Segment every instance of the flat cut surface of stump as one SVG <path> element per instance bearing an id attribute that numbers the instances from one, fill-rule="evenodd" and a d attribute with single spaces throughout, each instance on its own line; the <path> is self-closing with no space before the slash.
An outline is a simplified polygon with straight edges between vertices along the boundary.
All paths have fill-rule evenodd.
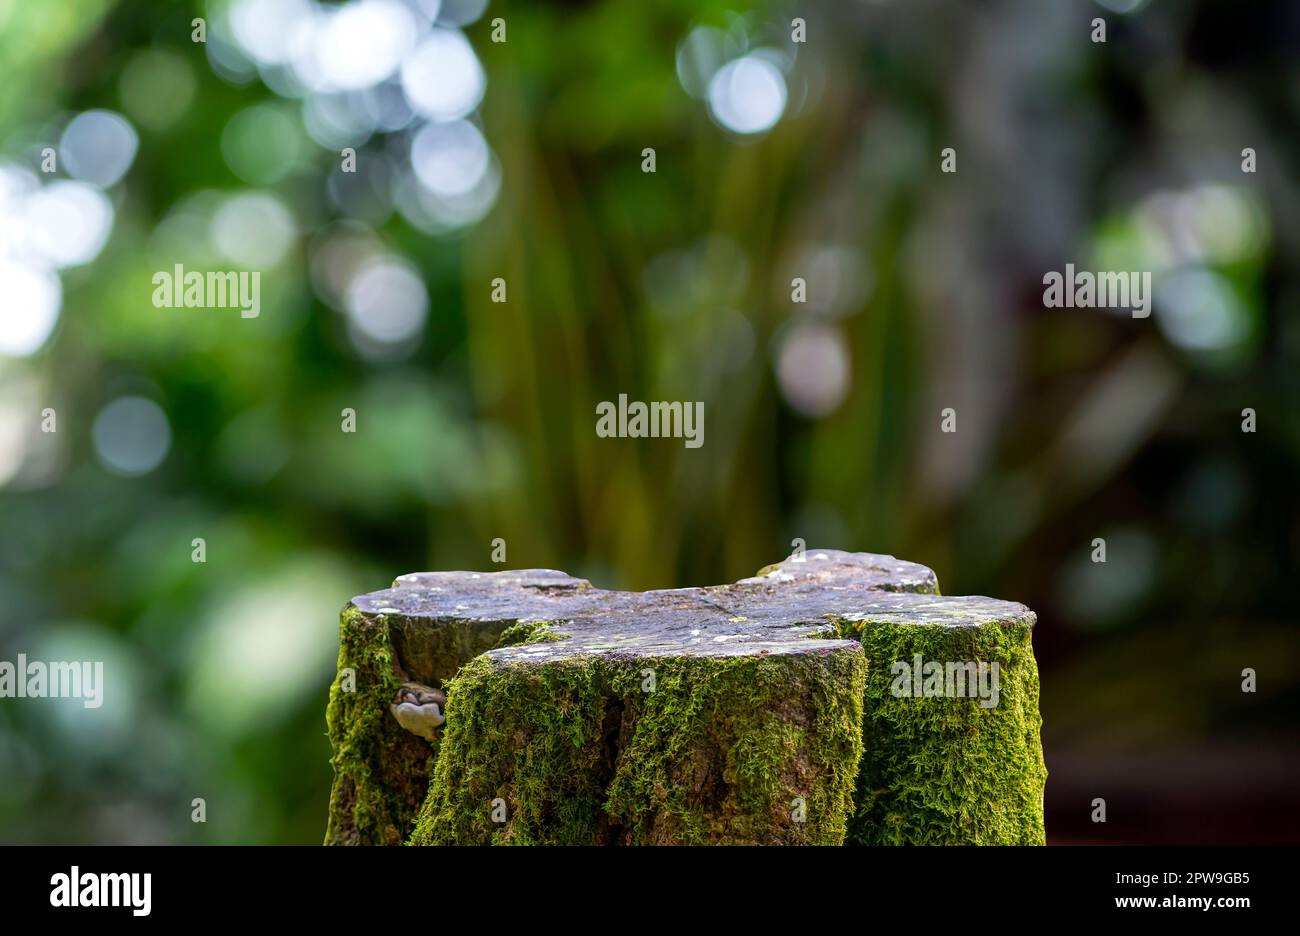
<path id="1" fill-rule="evenodd" d="M 551 660 L 592 655 L 652 657 L 675 656 L 745 656 L 797 652 L 824 652 L 831 648 L 825 636 L 837 634 L 834 618 L 875 609 L 901 615 L 914 605 L 918 615 L 948 609 L 955 621 L 987 614 L 1015 614 L 1024 607 L 985 599 L 935 599 L 935 574 L 925 567 L 884 556 L 816 550 L 801 561 L 790 559 L 733 585 L 638 592 L 609 591 L 593 587 L 588 581 L 547 569 L 489 573 L 457 572 L 417 573 L 398 577 L 393 588 L 360 596 L 352 603 L 362 614 L 398 617 L 421 629 L 474 628 L 529 622 L 548 624 L 556 640 L 495 649 L 488 655 L 501 662 Z M 929 594 L 929 601 L 909 595 L 891 600 L 890 592 Z"/>

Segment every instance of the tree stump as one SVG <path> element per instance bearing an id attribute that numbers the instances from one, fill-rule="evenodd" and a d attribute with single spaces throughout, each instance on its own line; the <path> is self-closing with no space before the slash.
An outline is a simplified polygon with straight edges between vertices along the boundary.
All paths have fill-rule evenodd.
<path id="1" fill-rule="evenodd" d="M 339 844 L 946 843 L 1041 843 L 1044 769 L 1039 739 L 1038 682 L 1030 641 L 1034 615 L 1022 605 L 984 598 L 941 598 L 931 570 L 886 556 L 811 549 L 732 585 L 635 593 L 606 591 L 556 571 L 418 573 L 398 578 L 392 588 L 355 598 L 342 612 L 339 674 L 331 688 L 328 721 L 335 773 L 326 842 Z"/>

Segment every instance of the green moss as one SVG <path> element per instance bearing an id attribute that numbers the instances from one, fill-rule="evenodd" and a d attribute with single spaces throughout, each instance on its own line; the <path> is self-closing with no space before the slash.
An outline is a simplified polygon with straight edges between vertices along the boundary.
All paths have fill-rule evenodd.
<path id="1" fill-rule="evenodd" d="M 838 844 L 843 840 L 861 748 L 859 734 L 865 667 L 861 655 L 837 650 L 829 653 L 769 657 L 683 658 L 656 665 L 656 691 L 632 697 L 635 730 L 622 751 L 620 768 L 609 789 L 607 811 L 620 823 L 630 843 L 687 843 Z"/>
<path id="2" fill-rule="evenodd" d="M 860 638 L 869 660 L 864 707 L 864 752 L 848 842 L 859 844 L 1043 844 L 1043 795 L 1046 773 L 1040 742 L 1039 685 L 1028 623 L 992 621 L 975 628 L 869 620 L 840 623 L 845 635 Z M 924 661 L 976 661 L 999 662 L 999 700 L 995 708 L 981 707 L 979 699 L 898 697 L 890 690 L 896 679 L 890 668 L 895 661 L 912 663 L 918 653 Z"/>
<path id="3" fill-rule="evenodd" d="M 541 667 L 497 667 L 485 656 L 468 663 L 448 685 L 447 725 L 441 748 L 448 754 L 438 760 L 412 840 L 416 843 L 470 844 L 497 841 L 521 844 L 540 842 L 567 844 L 587 841 L 602 799 L 599 781 L 606 693 L 602 672 L 592 663 L 576 661 Z M 493 811 L 505 808 L 506 823 L 493 822 Z"/>
<path id="4" fill-rule="evenodd" d="M 335 772 L 325 844 L 399 844 L 405 839 L 424 796 L 436 746 L 403 730 L 388 711 L 401 683 L 393 656 L 389 624 L 385 618 L 369 619 L 350 606 L 341 614 L 338 674 L 331 687 L 327 712 L 327 728 L 333 751 L 331 762 Z M 354 691 L 345 691 L 345 676 L 348 669 L 354 671 Z"/>
<path id="5" fill-rule="evenodd" d="M 838 844 L 844 837 L 861 745 L 860 722 L 866 663 L 858 651 L 838 649 L 827 653 L 621 661 L 606 658 L 500 663 L 484 656 L 468 664 L 448 686 L 447 730 L 412 840 L 416 844 L 544 844 L 745 842 Z"/>
<path id="6" fill-rule="evenodd" d="M 555 630 L 555 623 L 546 621 L 522 621 L 510 625 L 501 634 L 494 648 L 500 648 L 528 644 L 559 641 L 569 639 L 568 635 Z"/>

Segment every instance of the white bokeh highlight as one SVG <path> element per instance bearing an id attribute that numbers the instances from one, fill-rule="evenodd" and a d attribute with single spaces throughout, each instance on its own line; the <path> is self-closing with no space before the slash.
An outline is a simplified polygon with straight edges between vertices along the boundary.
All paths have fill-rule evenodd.
<path id="1" fill-rule="evenodd" d="M 427 291 L 419 274 L 404 261 L 391 255 L 380 255 L 365 262 L 357 271 L 348 285 L 345 296 L 345 306 L 349 320 L 349 332 L 354 344 L 363 356 L 376 358 L 393 356 L 394 352 L 408 351 L 422 331 L 428 313 L 429 301 Z"/>
<path id="2" fill-rule="evenodd" d="M 129 477 L 144 475 L 156 469 L 166 457 L 171 445 L 171 429 L 165 413 L 157 403 L 143 397 L 125 396 L 112 400 L 96 416 L 91 430 L 95 453 L 101 464 L 113 473 Z"/>
<path id="3" fill-rule="evenodd" d="M 212 223 L 212 244 L 222 256 L 240 266 L 260 270 L 275 266 L 282 260 L 296 238 L 297 228 L 291 213 L 279 198 L 266 192 L 250 192 L 237 195 L 229 199 L 217 210 Z"/>
<path id="4" fill-rule="evenodd" d="M 415 111 L 428 119 L 436 121 L 451 121 L 465 117 L 478 106 L 486 91 L 486 75 L 470 44 L 459 31 L 435 28 L 421 42 L 401 66 L 401 83 L 408 100 Z"/>
<path id="5" fill-rule="evenodd" d="M 414 45 L 417 33 L 415 21 L 408 7 L 397 0 L 360 0 L 327 13 L 319 27 L 314 50 L 319 76 L 324 87 L 346 90 L 366 88 L 382 81 L 395 72 Z"/>
<path id="6" fill-rule="evenodd" d="M 138 135 L 128 120 L 119 114 L 105 110 L 92 110 L 80 114 L 71 121 L 62 135 L 58 149 L 62 167 L 73 177 L 102 188 L 111 186 L 120 180 L 133 163 L 138 147 Z"/>
<path id="7" fill-rule="evenodd" d="M 35 192 L 26 200 L 24 213 L 27 221 L 31 248 L 50 266 L 58 268 L 84 265 L 97 257 L 106 243 L 112 228 L 114 214 L 111 202 L 101 191 L 87 184 L 62 180 L 54 182 Z"/>
<path id="8" fill-rule="evenodd" d="M 411 165 L 420 183 L 432 193 L 441 198 L 452 198 L 471 192 L 481 183 L 489 168 L 491 157 L 489 148 L 479 129 L 470 122 L 461 120 L 446 124 L 427 125 L 414 137 L 411 149 Z"/>
<path id="9" fill-rule="evenodd" d="M 61 283 L 58 276 L 48 271 L 11 261 L 0 255 L 0 280 L 5 292 L 4 303 L 7 311 L 0 318 L 0 355 L 15 357 L 31 356 L 42 348 L 52 333 L 59 319 L 62 297 Z"/>
<path id="10" fill-rule="evenodd" d="M 734 133 L 745 135 L 758 134 L 771 129 L 778 122 L 785 110 L 787 99 L 787 89 L 785 79 L 780 69 L 768 57 L 758 54 L 750 54 L 726 64 L 715 73 L 708 85 L 708 105 L 711 116 L 723 128 Z"/>

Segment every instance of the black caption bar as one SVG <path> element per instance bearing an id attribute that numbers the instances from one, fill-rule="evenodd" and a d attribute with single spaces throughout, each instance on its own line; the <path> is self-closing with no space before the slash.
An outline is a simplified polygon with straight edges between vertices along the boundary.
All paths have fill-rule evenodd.
<path id="1" fill-rule="evenodd" d="M 1297 904 L 1295 888 L 1282 889 L 1295 853 L 1289 849 L 1088 847 L 883 849 L 763 849 L 759 848 L 563 849 L 410 848 L 334 849 L 300 847 L 9 847 L 0 848 L 0 896 L 6 921 L 40 918 L 53 922 L 145 926 L 157 924 L 279 922 L 302 924 L 430 926 L 458 908 L 495 922 L 512 912 L 578 915 L 608 921 L 637 907 L 655 916 L 690 907 L 691 918 L 807 911 L 809 899 L 840 895 L 869 917 L 894 907 L 965 913 L 967 922 L 1040 912 L 1042 921 L 1097 918 L 1186 921 L 1196 918 L 1219 925 L 1289 913 Z"/>

